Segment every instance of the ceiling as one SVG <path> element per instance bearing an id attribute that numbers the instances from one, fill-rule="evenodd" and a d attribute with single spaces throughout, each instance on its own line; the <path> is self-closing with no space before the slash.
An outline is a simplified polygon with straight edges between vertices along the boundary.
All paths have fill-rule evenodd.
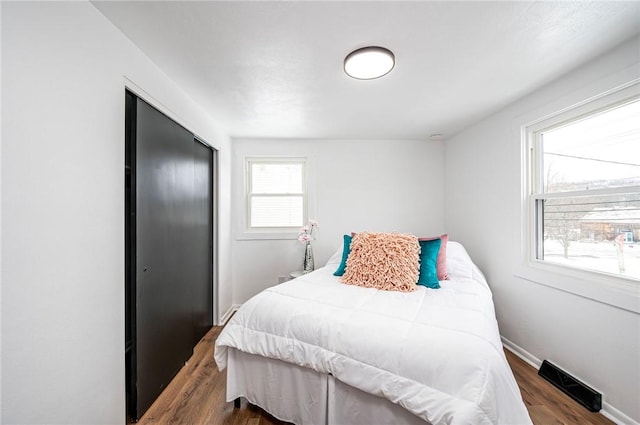
<path id="1" fill-rule="evenodd" d="M 219 126 L 234 138 L 427 139 L 439 133 L 444 139 L 637 34 L 640 30 L 640 2 L 608 1 L 544 2 L 534 1 L 492 2 L 376 1 L 175 1 L 92 1 L 97 8 L 171 78 L 208 111 Z M 369 45 L 380 45 L 395 52 L 396 68 L 384 78 L 365 81 L 352 79 L 343 73 L 343 59 L 351 50 Z"/>

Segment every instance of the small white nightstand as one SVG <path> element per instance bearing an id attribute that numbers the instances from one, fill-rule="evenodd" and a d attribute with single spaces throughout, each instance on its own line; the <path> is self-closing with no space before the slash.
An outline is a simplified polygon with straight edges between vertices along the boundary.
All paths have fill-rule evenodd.
<path id="1" fill-rule="evenodd" d="M 304 274 L 302 270 L 297 270 L 289 273 L 289 277 L 290 279 L 294 279 L 303 275 Z"/>

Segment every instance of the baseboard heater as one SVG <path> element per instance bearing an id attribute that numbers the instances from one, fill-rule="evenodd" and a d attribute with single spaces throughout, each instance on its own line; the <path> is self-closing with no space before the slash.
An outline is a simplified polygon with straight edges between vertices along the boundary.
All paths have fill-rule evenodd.
<path id="1" fill-rule="evenodd" d="M 539 375 L 544 378 L 569 396 L 592 412 L 600 412 L 602 405 L 602 395 L 585 384 L 578 380 L 548 361 L 544 360 L 538 372 Z"/>

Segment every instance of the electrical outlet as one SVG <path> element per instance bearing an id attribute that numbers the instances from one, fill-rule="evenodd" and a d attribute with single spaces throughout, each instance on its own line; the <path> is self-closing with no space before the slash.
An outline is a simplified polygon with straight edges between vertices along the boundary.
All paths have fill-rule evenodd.
<path id="1" fill-rule="evenodd" d="M 279 284 L 282 283 L 286 282 L 287 280 L 286 276 L 283 276 L 281 275 L 276 278 L 278 278 L 278 282 Z"/>

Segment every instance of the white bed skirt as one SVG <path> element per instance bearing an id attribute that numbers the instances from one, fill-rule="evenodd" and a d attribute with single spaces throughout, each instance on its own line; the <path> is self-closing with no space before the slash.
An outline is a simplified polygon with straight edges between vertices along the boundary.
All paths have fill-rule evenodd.
<path id="1" fill-rule="evenodd" d="M 281 361 L 245 353 L 229 347 L 227 354 L 227 402 L 232 401 L 239 397 L 245 397 L 249 402 L 262 408 L 278 419 L 300 425 L 366 425 L 374 424 L 379 425 L 426 425 L 425 421 L 386 399 L 366 393 L 345 384 L 330 375 L 323 374 L 310 369 Z"/>

